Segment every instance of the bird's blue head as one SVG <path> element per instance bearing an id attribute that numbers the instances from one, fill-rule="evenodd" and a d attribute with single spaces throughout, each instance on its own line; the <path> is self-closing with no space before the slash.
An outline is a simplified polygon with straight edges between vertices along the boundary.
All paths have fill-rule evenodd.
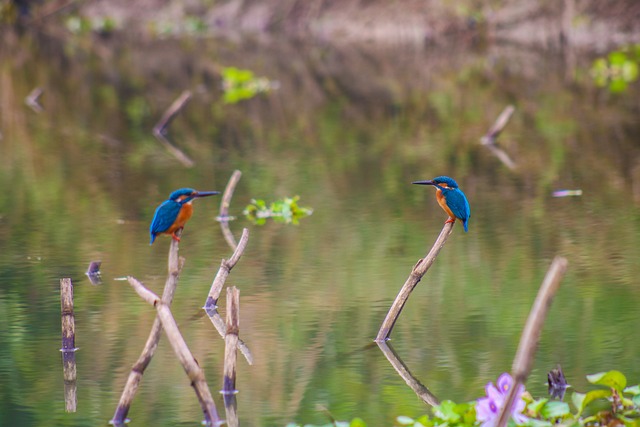
<path id="1" fill-rule="evenodd" d="M 200 192 L 192 188 L 182 188 L 177 190 L 176 190 L 170 194 L 169 199 L 176 202 L 183 204 L 189 202 L 195 198 L 204 197 L 212 195 L 219 194 L 219 191 L 214 191 Z"/>
<path id="2" fill-rule="evenodd" d="M 413 184 L 426 185 L 432 185 L 444 189 L 457 189 L 458 185 L 456 181 L 452 178 L 447 176 L 438 176 L 438 177 L 431 179 L 433 180 L 417 181 L 413 182 Z"/>

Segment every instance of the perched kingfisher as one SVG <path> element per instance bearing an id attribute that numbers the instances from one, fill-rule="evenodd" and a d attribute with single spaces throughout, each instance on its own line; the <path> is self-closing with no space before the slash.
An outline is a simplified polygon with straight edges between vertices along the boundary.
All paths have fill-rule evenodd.
<path id="1" fill-rule="evenodd" d="M 432 185 L 436 187 L 436 194 L 437 200 L 442 209 L 449 215 L 449 219 L 444 223 L 454 223 L 456 218 L 462 221 L 466 233 L 468 230 L 468 222 L 470 215 L 470 207 L 467 199 L 464 193 L 460 190 L 456 181 L 448 176 L 439 176 L 431 180 L 416 181 L 412 184 L 427 185 Z"/>
<path id="2" fill-rule="evenodd" d="M 150 232 L 151 238 L 150 243 L 152 245 L 158 234 L 169 234 L 177 241 L 181 240 L 174 232 L 182 229 L 193 213 L 193 207 L 192 203 L 194 199 L 219 194 L 218 191 L 199 192 L 191 188 L 181 188 L 170 194 L 169 199 L 160 204 L 156 210 L 150 226 Z"/>

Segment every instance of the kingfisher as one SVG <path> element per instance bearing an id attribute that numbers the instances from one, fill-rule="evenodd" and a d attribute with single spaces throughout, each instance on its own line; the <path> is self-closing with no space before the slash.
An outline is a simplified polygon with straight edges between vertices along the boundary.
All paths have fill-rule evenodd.
<path id="1" fill-rule="evenodd" d="M 461 220 L 466 233 L 468 230 L 468 222 L 470 215 L 470 207 L 467 199 L 464 193 L 460 190 L 456 181 L 448 176 L 439 176 L 431 180 L 415 181 L 411 184 L 426 185 L 433 185 L 436 189 L 436 196 L 438 203 L 441 207 L 449 216 L 445 223 L 454 223 L 456 219 Z"/>
<path id="2" fill-rule="evenodd" d="M 171 235 L 174 240 L 180 241 L 180 238 L 175 234 L 178 230 L 182 229 L 193 213 L 193 207 L 192 202 L 197 198 L 220 194 L 218 191 L 211 191 L 201 192 L 191 188 L 181 188 L 171 193 L 169 199 L 160 204 L 156 210 L 150 226 L 150 233 L 151 237 L 150 242 L 152 245 L 158 234 L 166 234 Z"/>

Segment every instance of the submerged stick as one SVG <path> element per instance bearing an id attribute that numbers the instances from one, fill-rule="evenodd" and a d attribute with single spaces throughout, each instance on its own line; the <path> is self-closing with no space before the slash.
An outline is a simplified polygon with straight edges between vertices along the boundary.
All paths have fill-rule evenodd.
<path id="1" fill-rule="evenodd" d="M 532 368 L 535 353 L 540 337 L 545 318 L 567 268 L 568 262 L 566 258 L 556 256 L 546 274 L 524 328 L 512 368 L 512 375 L 514 383 L 506 399 L 498 420 L 497 427 L 502 427 L 506 426 L 512 410 L 519 387 L 525 382 Z"/>
<path id="2" fill-rule="evenodd" d="M 204 373 L 189 349 L 180 332 L 176 322 L 172 314 L 168 304 L 164 303 L 161 299 L 136 279 L 130 276 L 127 279 L 134 289 L 143 299 L 156 308 L 158 317 L 173 349 L 189 378 L 201 405 L 207 425 L 215 424 L 217 425 L 220 421 L 211 393 L 205 379 Z"/>
<path id="3" fill-rule="evenodd" d="M 239 331 L 239 291 L 235 286 L 227 289 L 226 325 L 224 364 L 222 394 L 234 394 L 238 392 L 235 387 L 236 381 L 237 348 Z"/>
<path id="4" fill-rule="evenodd" d="M 232 250 L 236 249 L 237 245 L 236 241 L 230 229 L 229 224 L 230 219 L 229 214 L 229 206 L 236 186 L 242 174 L 240 170 L 235 170 L 230 178 L 223 194 L 220 206 L 220 214 L 218 218 L 225 239 Z"/>
<path id="5" fill-rule="evenodd" d="M 388 340 L 394 325 L 411 293 L 416 286 L 433 263 L 447 240 L 453 229 L 455 222 L 446 222 L 444 226 L 433 246 L 425 258 L 419 260 L 412 270 L 393 303 L 379 330 L 378 334 L 374 341 L 379 342 Z"/>
<path id="6" fill-rule="evenodd" d="M 133 366 L 126 383 L 113 417 L 111 423 L 115 425 L 121 425 L 125 423 L 127 415 L 140 383 L 143 374 L 153 357 L 161 336 L 162 326 L 160 319 L 156 316 L 147 340 L 140 356 Z M 184 263 L 184 258 L 178 258 L 179 243 L 175 239 L 171 239 L 168 261 L 168 276 L 166 280 L 162 297 L 163 303 L 170 305 L 173 299 L 175 291 L 177 286 L 179 275 Z M 178 230 L 176 234 L 179 238 L 182 233 L 182 230 Z"/>
<path id="7" fill-rule="evenodd" d="M 39 87 L 35 87 L 27 96 L 25 100 L 26 105 L 30 107 L 34 112 L 39 113 L 43 111 L 43 108 L 39 102 L 39 99 L 43 92 L 43 89 Z"/>
<path id="8" fill-rule="evenodd" d="M 497 146 L 497 139 L 507 124 L 516 109 L 513 105 L 509 105 L 503 110 L 487 133 L 481 138 L 481 143 L 485 146 L 506 166 L 511 170 L 515 170 L 516 165 L 506 152 Z"/>
<path id="9" fill-rule="evenodd" d="M 60 282 L 61 302 L 62 344 L 60 351 L 62 352 L 65 405 L 65 412 L 76 412 L 77 406 L 77 373 L 75 355 L 76 348 L 75 345 L 75 327 L 74 306 L 73 285 L 70 278 L 62 278 Z"/>
<path id="10" fill-rule="evenodd" d="M 243 231 L 241 238 L 234 252 L 229 260 L 222 259 L 219 269 L 213 281 L 207 298 L 204 307 L 203 307 L 212 323 L 222 338 L 226 336 L 226 326 L 224 321 L 217 311 L 217 301 L 228 276 L 231 270 L 239 260 L 243 253 L 248 242 L 249 232 L 246 228 Z M 249 364 L 253 365 L 253 358 L 249 349 L 241 339 L 238 340 L 237 346 Z"/>
<path id="11" fill-rule="evenodd" d="M 431 406 L 435 406 L 439 405 L 439 401 L 436 396 L 431 393 L 428 388 L 421 383 L 418 379 L 414 377 L 407 367 L 397 354 L 391 345 L 385 341 L 377 341 L 376 343 L 396 371 L 406 383 L 416 394 L 420 399 Z"/>
<path id="12" fill-rule="evenodd" d="M 168 126 L 175 117 L 184 107 L 191 97 L 191 93 L 189 90 L 185 90 L 170 106 L 165 112 L 153 129 L 153 134 L 165 147 L 171 153 L 186 167 L 191 167 L 195 164 L 192 159 L 170 142 L 166 136 Z"/>

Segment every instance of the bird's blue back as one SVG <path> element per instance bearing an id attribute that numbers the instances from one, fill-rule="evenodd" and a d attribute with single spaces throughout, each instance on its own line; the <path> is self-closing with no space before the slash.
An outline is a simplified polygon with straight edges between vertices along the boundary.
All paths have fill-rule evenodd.
<path id="1" fill-rule="evenodd" d="M 465 232 L 468 232 L 468 222 L 470 215 L 470 207 L 467 199 L 464 193 L 460 189 L 456 188 L 448 189 L 439 187 L 441 190 L 448 206 L 456 217 L 462 219 Z"/>
<path id="2" fill-rule="evenodd" d="M 182 206 L 181 203 L 171 200 L 165 200 L 156 210 L 152 221 L 150 227 L 151 240 L 150 243 L 153 243 L 158 233 L 161 233 L 169 229 L 176 219 Z"/>

